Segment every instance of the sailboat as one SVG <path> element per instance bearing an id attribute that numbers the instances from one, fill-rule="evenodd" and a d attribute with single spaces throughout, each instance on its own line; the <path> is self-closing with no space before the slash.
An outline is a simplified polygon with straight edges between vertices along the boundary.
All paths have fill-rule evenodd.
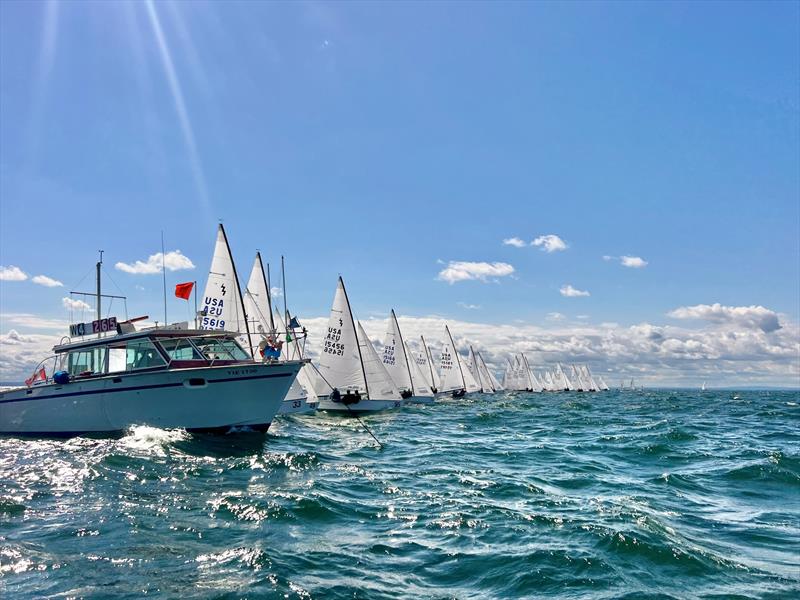
<path id="1" fill-rule="evenodd" d="M 469 349 L 468 364 L 469 371 L 477 383 L 478 391 L 485 394 L 493 394 L 495 390 L 491 383 L 488 371 L 483 364 L 483 371 L 472 346 L 470 345 Z"/>
<path id="2" fill-rule="evenodd" d="M 449 327 L 445 324 L 445 331 L 446 335 L 444 345 L 441 352 L 440 363 L 440 380 L 438 388 L 440 393 L 451 393 L 454 398 L 463 397 L 467 391 L 467 387 L 463 371 L 462 363 L 458 356 Z"/>
<path id="3" fill-rule="evenodd" d="M 524 353 L 520 353 L 521 363 L 524 378 L 525 386 L 526 391 L 530 392 L 541 391 L 541 387 L 537 386 L 533 379 L 531 371 L 527 358 Z"/>
<path id="4" fill-rule="evenodd" d="M 493 392 L 503 391 L 504 387 L 499 383 L 494 375 L 488 368 L 480 352 L 478 352 L 477 355 L 479 363 L 479 367 L 484 376 L 488 378 L 489 384 Z"/>
<path id="5" fill-rule="evenodd" d="M 702 384 L 701 389 L 702 392 L 706 391 L 706 384 L 705 380 Z"/>
<path id="6" fill-rule="evenodd" d="M 407 402 L 430 403 L 434 402 L 434 395 L 425 381 L 425 377 L 417 372 L 415 383 L 411 365 L 413 362 L 418 372 L 418 367 L 415 360 L 410 360 L 407 348 L 403 340 L 399 325 L 393 308 L 389 316 L 388 325 L 384 341 L 382 361 L 387 371 L 398 388 L 403 399 Z"/>
<path id="7" fill-rule="evenodd" d="M 434 366 L 432 356 L 423 336 L 421 336 L 421 352 L 413 356 L 421 372 L 428 387 L 434 395 L 438 392 L 439 375 L 434 370 Z"/>
<path id="8" fill-rule="evenodd" d="M 250 344 L 249 350 L 256 360 L 269 361 L 270 357 L 264 355 L 263 350 L 268 346 L 274 347 L 279 345 L 279 338 L 284 327 L 277 328 L 278 321 L 273 316 L 270 292 L 260 252 L 257 252 L 244 295 L 244 309 L 247 316 L 248 328 L 251 332 L 247 339 Z M 283 400 L 279 414 L 303 413 L 316 411 L 316 402 L 309 404 L 307 391 L 296 378 Z M 279 354 L 284 361 L 288 360 L 288 347 Z M 294 360 L 302 360 L 302 356 L 296 356 Z"/>
<path id="9" fill-rule="evenodd" d="M 339 277 L 319 361 L 319 374 L 331 390 L 329 394 L 319 396 L 319 410 L 338 412 L 365 412 L 399 408 L 403 405 L 401 395 L 360 324 L 357 331 L 343 279 Z"/>

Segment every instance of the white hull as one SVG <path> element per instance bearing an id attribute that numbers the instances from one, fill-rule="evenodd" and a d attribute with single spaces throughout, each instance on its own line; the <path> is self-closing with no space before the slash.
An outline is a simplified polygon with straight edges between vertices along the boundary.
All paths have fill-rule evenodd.
<path id="1" fill-rule="evenodd" d="M 215 429 L 238 426 L 254 426 L 264 430 L 270 425 L 302 363 L 288 362 L 271 364 L 251 363 L 246 364 L 127 373 L 73 381 L 64 385 L 50 384 L 17 389 L 0 393 L 0 433 L 70 435 L 94 432 L 118 432 L 135 425 L 147 425 L 164 428 Z"/>
<path id="2" fill-rule="evenodd" d="M 413 396 L 404 400 L 405 404 L 413 403 L 426 404 L 430 404 L 434 403 L 434 396 Z"/>
<path id="3" fill-rule="evenodd" d="M 286 398 L 282 401 L 281 406 L 278 412 L 278 415 L 298 414 L 308 414 L 315 413 L 317 410 L 318 402 L 309 402 L 308 398 L 304 397 L 302 398 L 296 398 L 292 399 Z"/>
<path id="4" fill-rule="evenodd" d="M 355 413 L 372 412 L 402 408 L 403 400 L 362 399 L 357 403 L 349 405 L 333 402 L 326 396 L 318 396 L 318 410 L 323 411 L 349 413 L 353 412 Z"/>

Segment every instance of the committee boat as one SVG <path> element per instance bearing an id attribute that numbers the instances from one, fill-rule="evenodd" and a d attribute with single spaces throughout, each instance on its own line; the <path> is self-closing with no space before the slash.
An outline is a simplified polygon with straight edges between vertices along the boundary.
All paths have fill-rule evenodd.
<path id="1" fill-rule="evenodd" d="M 403 402 L 399 391 L 360 324 L 357 331 L 342 278 L 339 278 L 320 356 L 318 373 L 327 388 L 327 392 L 318 396 L 319 410 L 355 413 L 400 408 Z"/>
<path id="2" fill-rule="evenodd" d="M 262 364 L 254 362 L 231 333 L 173 328 L 156 328 L 66 343 L 54 347 L 55 355 L 38 364 L 29 386 L 0 392 L 0 433 L 11 434 L 68 436 L 89 433 L 121 432 L 134 425 L 147 425 L 164 428 L 184 428 L 190 431 L 227 431 L 234 427 L 267 431 L 303 362 Z"/>

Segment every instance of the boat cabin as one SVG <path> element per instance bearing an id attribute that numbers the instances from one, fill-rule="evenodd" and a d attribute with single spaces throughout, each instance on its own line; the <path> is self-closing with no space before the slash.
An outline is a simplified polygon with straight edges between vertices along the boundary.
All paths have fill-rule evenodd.
<path id="1" fill-rule="evenodd" d="M 63 344 L 52 348 L 56 355 L 54 371 L 67 371 L 70 379 L 162 369 L 191 368 L 232 364 L 252 361 L 250 354 L 243 349 L 236 339 L 237 334 L 229 332 L 162 328 L 145 330 Z"/>

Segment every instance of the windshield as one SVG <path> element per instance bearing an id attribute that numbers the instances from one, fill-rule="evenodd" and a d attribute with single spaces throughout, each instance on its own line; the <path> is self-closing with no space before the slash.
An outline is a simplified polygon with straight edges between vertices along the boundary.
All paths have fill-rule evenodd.
<path id="1" fill-rule="evenodd" d="M 230 338 L 207 337 L 201 338 L 193 338 L 193 342 L 202 352 L 205 357 L 210 360 L 235 360 L 239 361 L 251 359 L 250 355 L 234 340 Z"/>

